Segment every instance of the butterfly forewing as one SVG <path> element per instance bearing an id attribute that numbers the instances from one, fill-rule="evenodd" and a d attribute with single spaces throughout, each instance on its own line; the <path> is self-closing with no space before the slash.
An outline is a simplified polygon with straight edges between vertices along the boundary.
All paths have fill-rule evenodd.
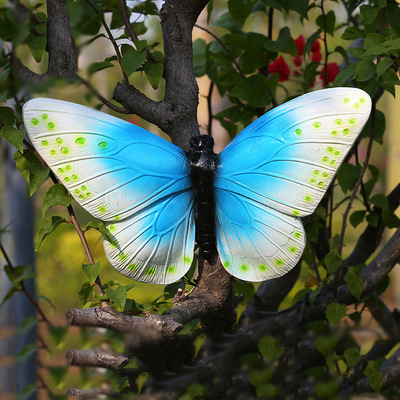
<path id="1" fill-rule="evenodd" d="M 333 179 L 339 167 L 367 121 L 371 107 L 371 101 L 368 95 L 361 90 L 352 88 L 334 88 L 306 94 L 276 108 L 254 122 L 236 137 L 220 155 L 215 178 L 217 217 L 217 229 L 219 253 L 229 272 L 248 280 L 262 280 L 277 277 L 291 269 L 297 262 L 301 254 L 304 244 L 299 251 L 291 251 L 296 245 L 289 244 L 283 251 L 286 257 L 279 256 L 275 270 L 262 274 L 254 272 L 254 267 L 248 268 L 248 273 L 236 274 L 241 267 L 241 261 L 233 256 L 241 251 L 242 242 L 252 242 L 259 252 L 263 260 L 262 268 L 268 263 L 273 265 L 277 255 L 270 256 L 270 252 L 262 249 L 268 247 L 263 241 L 269 229 L 265 228 L 265 235 L 260 235 L 254 228 L 253 222 L 258 219 L 248 209 L 249 201 L 259 203 L 259 209 L 268 210 L 269 214 L 279 217 L 274 227 L 276 231 L 286 232 L 286 221 L 289 216 L 291 220 L 313 213 Z M 232 193 L 243 212 L 250 216 L 241 227 L 241 234 L 227 226 L 235 226 L 235 215 L 230 216 L 225 212 L 226 204 L 217 193 L 222 191 Z M 248 256 L 246 262 L 259 268 L 260 258 Z M 218 216 L 224 214 L 224 220 Z M 223 234 L 225 239 L 221 240 Z"/>
<path id="2" fill-rule="evenodd" d="M 82 106 L 66 102 L 47 99 L 34 99 L 24 105 L 24 123 L 29 137 L 41 156 L 79 204 L 95 217 L 107 222 L 118 231 L 120 226 L 124 227 L 123 239 L 115 239 L 113 250 L 109 251 L 110 259 L 115 268 L 134 279 L 161 283 L 172 282 L 184 274 L 190 266 L 194 244 L 194 227 L 192 186 L 189 176 L 189 167 L 185 154 L 181 149 L 141 128 L 127 122 Z M 171 208 L 166 204 L 176 203 L 177 193 L 183 193 L 178 197 L 181 204 L 180 210 L 175 215 L 177 219 L 175 227 L 171 227 L 168 234 L 163 230 L 150 230 L 142 228 L 153 219 L 159 221 L 159 225 L 171 220 Z M 126 240 L 140 236 L 141 248 L 140 253 L 125 250 L 129 247 Z M 173 265 L 175 273 L 167 274 L 160 271 Z M 129 265 L 137 265 L 143 267 L 129 270 Z M 159 257 L 160 252 L 164 252 L 169 256 Z M 142 263 L 146 254 L 148 262 Z M 187 235 L 183 238 L 183 226 Z M 130 264 L 126 264 L 129 255 Z M 140 254 L 140 258 L 134 258 Z"/>

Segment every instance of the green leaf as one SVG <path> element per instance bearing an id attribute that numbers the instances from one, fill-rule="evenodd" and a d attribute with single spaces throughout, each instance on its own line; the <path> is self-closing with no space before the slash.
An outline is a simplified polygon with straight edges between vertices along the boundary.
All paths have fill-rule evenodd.
<path id="1" fill-rule="evenodd" d="M 178 289 L 180 289 L 184 290 L 185 288 L 185 284 L 183 280 L 179 280 L 179 281 L 166 285 L 164 289 L 164 298 L 167 299 L 172 299 L 177 293 Z"/>
<path id="2" fill-rule="evenodd" d="M 37 385 L 32 383 L 25 386 L 23 390 L 16 396 L 15 400 L 26 400 L 30 398 L 38 389 Z"/>
<path id="3" fill-rule="evenodd" d="M 369 202 L 382 209 L 389 209 L 389 205 L 387 197 L 383 194 L 378 194 L 376 195 L 375 195 L 369 199 Z"/>
<path id="4" fill-rule="evenodd" d="M 344 352 L 344 356 L 347 364 L 350 370 L 354 368 L 361 358 L 361 356 L 358 349 L 355 347 L 351 347 L 353 348 L 346 349 Z"/>
<path id="5" fill-rule="evenodd" d="M 359 177 L 362 168 L 360 164 L 355 165 L 344 163 L 339 170 L 337 175 L 337 179 L 340 186 L 345 195 L 349 190 L 353 189 Z"/>
<path id="6" fill-rule="evenodd" d="M 196 77 L 200 77 L 206 74 L 206 63 L 207 43 L 202 39 L 196 39 L 193 43 L 193 65 L 194 73 Z"/>
<path id="7" fill-rule="evenodd" d="M 273 41 L 267 37 L 264 44 L 264 48 L 272 52 L 278 52 L 290 54 L 297 57 L 297 48 L 291 35 L 289 27 L 285 27 L 280 30 L 277 41 Z"/>
<path id="8" fill-rule="evenodd" d="M 160 62 L 153 62 L 152 60 L 148 60 L 145 64 L 143 68 L 146 75 L 152 87 L 156 90 L 158 87 L 163 74 L 164 68 L 163 64 Z"/>
<path id="9" fill-rule="evenodd" d="M 11 298 L 14 294 L 19 292 L 20 288 L 15 286 L 12 286 L 8 291 L 3 299 L 0 304 L 0 307 L 2 307 L 5 302 Z"/>
<path id="10" fill-rule="evenodd" d="M 382 220 L 386 227 L 390 228 L 388 229 L 394 228 L 398 228 L 400 225 L 400 218 L 395 215 L 394 213 L 387 209 L 383 209 L 382 212 Z"/>
<path id="11" fill-rule="evenodd" d="M 342 318 L 346 316 L 347 309 L 346 305 L 337 303 L 336 304 L 335 302 L 328 305 L 325 311 L 325 314 L 328 320 L 331 324 L 336 326 L 340 322 Z"/>
<path id="12" fill-rule="evenodd" d="M 32 54 L 32 55 L 37 63 L 39 63 L 42 59 L 43 54 L 46 48 L 47 40 L 45 36 L 46 35 L 42 35 L 30 34 L 27 39 L 27 43 Z"/>
<path id="13" fill-rule="evenodd" d="M 30 195 L 32 196 L 41 185 L 46 181 L 49 174 L 50 170 L 48 167 L 44 167 L 40 164 L 41 165 L 34 163 L 29 163 L 25 169 L 30 172 L 29 173 L 29 177 Z"/>
<path id="14" fill-rule="evenodd" d="M 258 370 L 251 370 L 248 375 L 249 380 L 252 385 L 257 388 L 269 381 L 273 375 L 273 371 L 274 372 L 272 368 L 264 368 L 266 369 Z"/>
<path id="15" fill-rule="evenodd" d="M 38 295 L 37 298 L 38 301 L 42 301 L 42 300 L 46 302 L 50 305 L 52 311 L 52 315 L 54 315 L 55 311 L 57 310 L 55 306 L 48 297 L 42 295 Z"/>
<path id="16" fill-rule="evenodd" d="M 255 2 L 254 0 L 228 0 L 228 9 L 233 18 L 241 25 L 243 25 L 245 21 L 250 14 L 252 10 L 253 6 Z"/>
<path id="17" fill-rule="evenodd" d="M 336 77 L 333 82 L 333 86 L 337 87 L 341 87 L 342 86 L 347 82 L 353 79 L 357 65 L 357 63 L 351 63 L 351 64 L 339 72 L 339 73 Z"/>
<path id="18" fill-rule="evenodd" d="M 101 233 L 111 244 L 114 240 L 110 231 L 106 227 L 104 223 L 100 221 L 89 221 L 87 224 L 85 230 L 94 229 Z"/>
<path id="19" fill-rule="evenodd" d="M 8 125 L 13 126 L 15 122 L 15 118 L 13 109 L 9 107 L 0 107 L 0 122 L 4 125 Z"/>
<path id="20" fill-rule="evenodd" d="M 366 214 L 366 210 L 357 210 L 351 214 L 349 219 L 352 226 L 355 228 L 361 223 L 362 223 L 364 219 Z"/>
<path id="21" fill-rule="evenodd" d="M 363 59 L 357 64 L 355 72 L 355 77 L 356 77 L 358 81 L 363 82 L 367 81 L 373 77 L 376 71 L 376 65 L 371 61 L 367 59 Z"/>
<path id="22" fill-rule="evenodd" d="M 128 51 L 124 53 L 122 58 L 121 65 L 124 71 L 128 77 L 138 69 L 143 63 L 146 59 L 147 55 L 146 51 L 142 51 L 140 52 L 130 47 L 129 51 Z"/>
<path id="23" fill-rule="evenodd" d="M 378 78 L 387 70 L 392 66 L 395 60 L 391 58 L 387 57 L 387 58 L 382 59 L 379 63 L 377 67 L 377 78 Z"/>
<path id="24" fill-rule="evenodd" d="M 79 292 L 78 291 L 78 296 L 79 300 L 83 307 L 87 302 L 89 297 L 92 294 L 93 290 L 93 286 L 89 283 L 91 282 L 84 282 L 81 286 L 81 288 Z"/>
<path id="25" fill-rule="evenodd" d="M 89 76 L 92 75 L 97 72 L 114 66 L 115 65 L 110 62 L 102 61 L 104 62 L 95 62 L 91 64 L 88 68 L 88 74 Z"/>
<path id="26" fill-rule="evenodd" d="M 362 294 L 363 289 L 362 288 L 362 281 L 359 273 L 356 267 L 349 267 L 344 279 L 348 284 L 348 286 L 350 291 L 353 295 L 355 297 L 359 300 Z"/>
<path id="27" fill-rule="evenodd" d="M 32 278 L 33 278 L 37 277 L 33 270 L 31 265 L 22 265 L 12 268 L 8 265 L 5 265 L 4 269 L 11 283 L 18 288 L 20 287 L 20 283 Z"/>
<path id="28" fill-rule="evenodd" d="M 285 9 L 290 10 L 292 10 L 300 14 L 302 17 L 307 18 L 307 14 L 309 6 L 309 0 L 285 0 L 284 2 L 280 1 L 285 5 Z"/>
<path id="29" fill-rule="evenodd" d="M 325 262 L 328 273 L 331 275 L 338 269 L 342 261 L 342 260 L 338 252 L 338 248 L 340 239 L 340 235 L 335 235 L 334 237 L 329 240 L 330 248 L 330 252 L 326 255 L 324 260 Z"/>
<path id="30" fill-rule="evenodd" d="M 382 380 L 382 375 L 380 370 L 375 360 L 369 360 L 366 368 L 364 371 L 364 375 L 367 376 L 369 384 L 374 391 L 379 392 L 381 391 L 383 385 Z"/>
<path id="31" fill-rule="evenodd" d="M 1 128 L 1 136 L 20 151 L 21 152 L 23 152 L 23 141 L 25 134 L 25 130 L 23 129 L 17 129 L 9 125 L 7 125 Z"/>
<path id="32" fill-rule="evenodd" d="M 268 92 L 269 90 L 269 82 L 267 77 L 259 75 L 253 75 L 249 77 L 244 79 L 237 85 L 234 88 L 230 93 L 230 97 L 235 97 L 247 101 L 251 105 L 255 107 L 264 107 L 270 103 L 271 99 Z"/>
<path id="33" fill-rule="evenodd" d="M 49 333 L 51 338 L 53 342 L 56 346 L 59 349 L 63 348 L 65 343 L 65 338 L 68 332 L 68 327 L 66 326 L 57 326 L 51 325 L 53 326 L 49 326 Z"/>
<path id="34" fill-rule="evenodd" d="M 21 363 L 26 361 L 31 357 L 37 352 L 37 345 L 32 343 L 24 346 L 17 355 L 16 357 L 16 361 Z"/>
<path id="35" fill-rule="evenodd" d="M 104 289 L 106 294 L 113 302 L 121 312 L 124 310 L 125 305 L 127 298 L 127 291 L 125 287 L 123 286 L 118 286 L 115 290 L 111 288 Z"/>
<path id="36" fill-rule="evenodd" d="M 61 223 L 65 223 L 66 221 L 65 219 L 59 216 L 52 216 L 42 221 L 41 225 L 40 225 L 38 234 L 35 247 L 35 251 L 37 251 L 40 247 L 45 238 L 55 230 Z"/>
<path id="37" fill-rule="evenodd" d="M 272 362 L 275 362 L 283 353 L 285 349 L 284 347 L 279 344 L 279 339 L 275 337 L 269 336 L 265 336 L 260 339 L 258 346 L 259 350 L 263 356 L 264 357 L 268 360 Z"/>
<path id="38" fill-rule="evenodd" d="M 371 213 L 372 214 L 367 215 L 366 219 L 369 224 L 374 227 L 377 228 L 379 224 L 379 214 L 375 212 Z"/>
<path id="39" fill-rule="evenodd" d="M 318 336 L 314 341 L 314 343 L 318 351 L 325 356 L 329 355 L 338 343 L 338 337 L 335 333 L 331 335 L 327 336 Z"/>
<path id="40" fill-rule="evenodd" d="M 256 394 L 257 393 L 258 398 L 269 398 L 267 399 L 275 398 L 279 393 L 279 386 L 268 383 L 265 384 L 261 385 L 257 388 Z"/>
<path id="41" fill-rule="evenodd" d="M 378 9 L 377 11 L 376 7 L 368 5 L 362 5 L 360 8 L 360 13 L 366 24 L 372 24 L 375 20 L 378 14 Z"/>
<path id="42" fill-rule="evenodd" d="M 47 210 L 54 206 L 59 205 L 67 207 L 72 203 L 73 199 L 69 194 L 67 190 L 63 185 L 59 184 L 55 184 L 50 187 L 43 200 L 42 209 L 42 216 L 44 216 Z"/>
<path id="43" fill-rule="evenodd" d="M 332 399 L 334 395 L 337 391 L 339 387 L 339 382 L 338 382 L 334 380 L 328 380 L 330 381 L 316 383 L 314 387 L 315 392 L 319 398 Z"/>
<path id="44" fill-rule="evenodd" d="M 319 15 L 316 20 L 317 25 L 321 28 L 323 32 L 326 28 L 326 32 L 332 36 L 333 36 L 335 27 L 336 19 L 334 11 L 330 10 L 329 12 L 325 14 L 325 19 L 323 15 Z"/>
<path id="45" fill-rule="evenodd" d="M 88 279 L 90 284 L 93 285 L 100 272 L 101 268 L 101 266 L 100 262 L 95 263 L 97 264 L 82 264 L 82 271 Z"/>
<path id="46" fill-rule="evenodd" d="M 255 292 L 255 288 L 252 282 L 251 282 L 235 279 L 233 289 L 233 293 L 236 295 L 243 295 L 244 297 L 243 302 L 246 303 L 252 298 L 254 297 Z"/>
<path id="47" fill-rule="evenodd" d="M 36 326 L 38 321 L 36 317 L 29 317 L 22 321 L 22 322 L 16 330 L 16 333 L 19 334 L 23 334 L 28 332 Z"/>
<path id="48" fill-rule="evenodd" d="M 354 40 L 360 37 L 364 37 L 364 33 L 357 27 L 353 26 L 351 26 L 347 28 L 346 29 L 342 36 L 342 39 L 347 40 Z"/>

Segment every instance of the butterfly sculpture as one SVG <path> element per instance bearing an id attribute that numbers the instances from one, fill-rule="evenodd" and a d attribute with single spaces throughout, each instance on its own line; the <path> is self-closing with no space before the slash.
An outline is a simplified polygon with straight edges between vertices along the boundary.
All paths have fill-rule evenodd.
<path id="1" fill-rule="evenodd" d="M 163 284 L 175 281 L 185 274 L 191 266 L 196 238 L 195 221 L 201 218 L 200 205 L 196 205 L 196 198 L 201 204 L 205 196 L 213 196 L 211 217 L 215 219 L 207 229 L 214 229 L 217 243 L 204 253 L 215 247 L 227 272 L 243 280 L 261 281 L 278 277 L 286 273 L 296 265 L 305 246 L 305 234 L 300 217 L 312 214 L 369 117 L 371 101 L 367 93 L 358 89 L 345 87 L 326 89 L 306 94 L 275 108 L 249 125 L 218 156 L 212 152 L 212 143 L 203 136 L 192 139 L 194 149 L 188 157 L 183 150 L 163 139 L 133 124 L 83 106 L 67 102 L 42 98 L 34 99 L 26 103 L 23 110 L 24 123 L 30 139 L 41 156 L 79 204 L 96 218 L 104 221 L 112 236 L 112 241 L 104 241 L 105 252 L 112 265 L 121 273 L 133 279 L 151 283 Z M 196 179 L 205 180 L 212 193 L 195 193 Z M 204 179 L 200 170 L 206 164 Z"/>

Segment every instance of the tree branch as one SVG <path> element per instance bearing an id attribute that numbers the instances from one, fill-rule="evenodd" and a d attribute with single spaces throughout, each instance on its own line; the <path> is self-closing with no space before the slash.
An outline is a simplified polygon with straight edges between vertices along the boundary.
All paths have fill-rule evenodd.
<path id="1" fill-rule="evenodd" d="M 69 350 L 66 354 L 66 359 L 68 364 L 76 366 L 84 366 L 100 368 L 105 368 L 113 370 L 119 372 L 129 363 L 129 359 L 125 356 L 108 353 L 100 350 L 93 349 L 89 350 Z"/>

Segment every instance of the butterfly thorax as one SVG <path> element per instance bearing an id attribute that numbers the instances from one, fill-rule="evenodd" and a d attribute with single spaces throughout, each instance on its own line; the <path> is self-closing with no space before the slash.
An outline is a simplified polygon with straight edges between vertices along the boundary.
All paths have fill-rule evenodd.
<path id="1" fill-rule="evenodd" d="M 192 138 L 190 143 L 192 148 L 187 154 L 191 165 L 191 179 L 195 190 L 196 198 L 196 240 L 199 246 L 202 256 L 207 260 L 211 262 L 216 255 L 215 211 L 214 191 L 213 187 L 214 177 L 217 161 L 217 155 L 213 152 L 214 141 L 211 136 L 203 135 Z"/>

